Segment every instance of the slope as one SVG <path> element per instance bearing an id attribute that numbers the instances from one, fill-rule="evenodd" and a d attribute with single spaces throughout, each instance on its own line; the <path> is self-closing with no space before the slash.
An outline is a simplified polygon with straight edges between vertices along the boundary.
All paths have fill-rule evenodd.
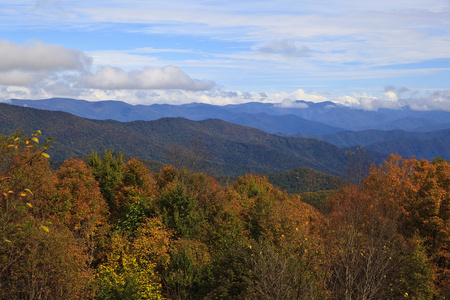
<path id="1" fill-rule="evenodd" d="M 50 152 L 54 160 L 61 160 L 74 155 L 85 155 L 94 150 L 100 152 L 106 148 L 113 149 L 138 158 L 162 162 L 167 162 L 168 154 L 172 146 L 189 147 L 195 140 L 201 140 L 206 151 L 211 154 L 209 162 L 212 170 L 218 174 L 224 174 L 235 175 L 249 172 L 260 173 L 280 172 L 303 166 L 311 168 L 328 174 L 341 175 L 346 167 L 346 155 L 344 150 L 325 142 L 307 138 L 283 137 L 269 134 L 257 129 L 244 127 L 215 119 L 210 119 L 202 121 L 192 121 L 180 118 L 165 118 L 154 121 L 138 121 L 125 123 L 109 120 L 104 121 L 86 119 L 74 116 L 67 113 L 33 109 L 4 104 L 0 104 L 0 133 L 9 134 L 17 130 L 22 130 L 29 134 L 39 129 L 47 136 L 53 136 L 58 143 Z"/>

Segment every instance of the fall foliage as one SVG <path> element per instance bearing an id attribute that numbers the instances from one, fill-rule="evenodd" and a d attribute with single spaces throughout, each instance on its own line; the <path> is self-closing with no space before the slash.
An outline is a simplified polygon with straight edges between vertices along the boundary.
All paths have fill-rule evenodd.
<path id="1" fill-rule="evenodd" d="M 450 163 L 439 158 L 432 161 L 409 159 L 392 156 L 381 166 L 372 166 L 365 178 L 344 187 L 332 195 L 328 193 L 329 206 L 319 205 L 320 211 L 305 202 L 300 194 L 289 194 L 273 186 L 267 178 L 248 174 L 225 186 L 219 185 L 214 178 L 203 173 L 167 166 L 154 174 L 140 161 L 133 158 L 127 161 L 110 150 L 100 155 L 93 153 L 84 160 L 75 158 L 65 161 L 57 170 L 51 171 L 46 153 L 47 144 L 40 146 L 40 132 L 29 137 L 19 134 L 0 137 L 0 299 L 368 299 L 450 299 Z M 308 202 L 318 202 L 315 198 L 305 196 Z"/>

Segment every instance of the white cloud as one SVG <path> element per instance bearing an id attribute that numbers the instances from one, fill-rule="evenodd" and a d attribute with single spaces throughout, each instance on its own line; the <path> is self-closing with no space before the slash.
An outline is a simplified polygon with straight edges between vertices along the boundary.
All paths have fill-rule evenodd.
<path id="1" fill-rule="evenodd" d="M 206 90 L 213 87 L 214 83 L 210 81 L 202 81 L 190 78 L 190 77 L 178 68 L 173 66 L 167 66 L 163 68 L 146 68 L 142 70 L 135 70 L 127 72 L 119 68 L 108 66 L 100 67 L 98 73 L 85 75 L 81 79 L 81 83 L 85 85 L 87 88 L 104 89 L 180 89 L 196 91 Z"/>
<path id="2" fill-rule="evenodd" d="M 35 40 L 21 45 L 7 41 L 0 41 L 0 85 L 32 87 L 46 89 L 51 93 L 63 92 L 68 89 L 86 88 L 101 89 L 143 89 L 181 89 L 199 91 L 210 89 L 216 84 L 211 81 L 204 81 L 193 79 L 176 66 L 167 66 L 160 68 L 147 67 L 141 70 L 125 71 L 119 67 L 101 66 L 96 73 L 89 72 L 93 59 L 83 52 L 57 45 L 51 45 Z"/>
<path id="3" fill-rule="evenodd" d="M 441 110 L 450 111 L 450 89 L 445 91 L 437 91 L 432 93 L 428 97 L 414 98 L 408 98 L 403 100 L 410 105 L 411 109 L 416 110 L 420 110 L 424 111 L 431 110 Z"/>
<path id="4" fill-rule="evenodd" d="M 69 49 L 59 45 L 53 45 L 45 44 L 37 40 L 33 40 L 21 45 L 8 41 L 0 41 L 0 71 L 19 70 L 27 70 L 32 71 L 36 70 L 40 71 L 44 70 L 48 71 L 63 70 L 67 69 L 72 70 L 76 69 L 80 70 L 90 64 L 90 59 L 81 52 L 73 49 Z"/>
<path id="5" fill-rule="evenodd" d="M 392 109 L 399 109 L 403 107 L 403 105 L 397 98 L 396 94 L 393 92 L 386 92 L 384 97 L 381 98 L 365 93 L 360 94 L 354 93 L 350 96 L 350 95 L 341 96 L 334 99 L 331 101 L 355 108 L 364 110 L 375 111 L 381 108 Z"/>
<path id="6" fill-rule="evenodd" d="M 281 103 L 277 104 L 278 107 L 285 108 L 308 108 L 309 106 L 309 105 L 303 102 L 294 101 L 288 98 L 284 99 L 283 100 Z"/>
<path id="7" fill-rule="evenodd" d="M 45 44 L 37 40 L 29 41 L 22 45 L 7 41 L 0 41 L 0 84 L 7 85 L 16 85 L 27 86 L 35 84 L 55 75 L 59 72 L 66 71 L 81 71 L 89 65 L 91 61 L 90 58 L 83 54 L 82 52 L 66 48 L 62 46 Z"/>

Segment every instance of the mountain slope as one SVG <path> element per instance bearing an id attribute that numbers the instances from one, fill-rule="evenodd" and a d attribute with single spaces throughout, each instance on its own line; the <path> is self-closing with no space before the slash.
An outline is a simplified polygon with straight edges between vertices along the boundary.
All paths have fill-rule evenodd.
<path id="1" fill-rule="evenodd" d="M 201 120 L 211 118 L 217 118 L 231 122 L 241 121 L 241 125 L 256 127 L 272 133 L 276 132 L 269 126 L 263 128 L 264 124 L 257 120 L 257 115 L 262 113 L 274 118 L 271 124 L 278 124 L 282 129 L 278 131 L 287 135 L 300 132 L 306 132 L 300 122 L 312 122 L 309 127 L 314 128 L 314 124 L 321 123 L 321 128 L 316 128 L 314 134 L 325 134 L 345 130 L 365 130 L 370 129 L 389 130 L 398 129 L 408 131 L 423 131 L 423 128 L 432 128 L 445 129 L 449 127 L 450 112 L 444 111 L 421 111 L 413 110 L 407 107 L 402 109 L 380 109 L 373 111 L 353 108 L 329 102 L 316 103 L 300 100 L 292 101 L 287 105 L 280 103 L 261 103 L 257 102 L 220 106 L 201 103 L 194 103 L 179 105 L 158 104 L 148 105 L 132 105 L 117 101 L 110 101 L 92 102 L 70 99 L 55 98 L 42 100 L 22 100 L 12 99 L 8 101 L 12 104 L 22 106 L 26 105 L 34 108 L 64 111 L 83 117 L 95 119 L 112 119 L 120 121 L 147 120 L 153 120 L 165 117 L 182 117 L 194 120 Z M 297 131 L 291 133 L 285 132 L 281 123 L 286 115 L 296 116 L 299 123 Z M 294 130 L 295 122 L 288 126 L 285 130 Z"/>
<path id="2" fill-rule="evenodd" d="M 202 121 L 192 121 L 180 118 L 165 118 L 154 121 L 137 121 L 126 123 L 109 120 L 104 121 L 86 119 L 74 116 L 67 113 L 33 109 L 4 104 L 0 104 L 0 133 L 9 134 L 18 129 L 30 133 L 38 129 L 42 131 L 45 136 L 53 136 L 58 143 L 50 152 L 54 160 L 61 160 L 74 155 L 87 155 L 93 150 L 101 152 L 106 148 L 115 150 L 143 159 L 163 162 L 167 162 L 170 149 L 175 145 L 182 147 L 190 147 L 194 141 L 199 140 L 210 154 L 210 166 L 216 173 L 234 175 L 248 172 L 263 173 L 280 172 L 303 166 L 311 168 L 328 174 L 341 175 L 345 172 L 347 158 L 344 150 L 325 142 L 307 138 L 283 137 L 269 134 L 260 130 L 241 126 L 214 119 L 210 119 Z"/>
<path id="3" fill-rule="evenodd" d="M 149 121 L 167 117 L 180 117 L 192 120 L 203 120 L 211 118 L 216 118 L 229 122 L 249 127 L 254 127 L 270 133 L 280 133 L 284 135 L 292 135 L 300 131 L 311 134 L 324 134 L 342 131 L 343 129 L 331 126 L 318 122 L 308 120 L 292 114 L 282 115 L 276 115 L 263 112 L 254 113 L 231 110 L 225 107 L 199 103 L 180 105 L 155 104 L 151 105 L 132 105 L 118 101 L 109 101 L 91 102 L 87 101 L 61 98 L 52 98 L 54 99 L 36 100 L 20 100 L 14 99 L 10 100 L 10 104 L 26 107 L 56 111 L 64 111 L 85 118 L 101 120 L 111 119 L 123 122 L 127 122 L 139 120 Z"/>
<path id="4" fill-rule="evenodd" d="M 305 167 L 300 167 L 288 171 L 276 174 L 267 174 L 267 177 L 270 183 L 289 193 L 296 193 L 315 192 L 325 190 L 336 190 L 348 183 L 343 178 L 321 173 Z"/>
<path id="5" fill-rule="evenodd" d="M 446 129 L 435 132 L 410 132 L 399 130 L 392 130 L 388 131 L 376 130 L 352 131 L 345 131 L 332 134 L 322 135 L 314 135 L 302 134 L 294 135 L 300 137 L 311 137 L 319 139 L 340 147 L 367 146 L 372 144 L 403 139 L 407 139 L 413 141 L 421 141 L 433 138 L 444 137 L 450 136 L 450 129 Z"/>
<path id="6" fill-rule="evenodd" d="M 413 156 L 418 159 L 424 159 L 431 160 L 439 156 L 444 159 L 450 160 L 450 136 L 445 137 L 438 137 L 425 140 L 419 140 L 401 139 L 393 141 L 388 141 L 372 144 L 365 147 L 367 149 L 371 151 L 376 151 L 382 153 L 393 153 L 401 155 L 403 157 L 408 158 Z"/>
<path id="7" fill-rule="evenodd" d="M 326 135 L 308 135 L 302 134 L 299 136 L 304 136 L 313 137 L 330 143 L 339 147 L 344 147 L 363 146 L 365 149 L 388 155 L 392 153 L 398 154 L 404 157 L 410 157 L 414 156 L 420 159 L 426 159 L 431 160 L 438 156 L 448 160 L 450 159 L 450 129 L 446 129 L 435 132 L 429 132 L 425 133 L 419 132 L 409 132 L 398 130 L 385 131 L 377 130 L 358 131 L 358 132 L 349 131 Z"/>

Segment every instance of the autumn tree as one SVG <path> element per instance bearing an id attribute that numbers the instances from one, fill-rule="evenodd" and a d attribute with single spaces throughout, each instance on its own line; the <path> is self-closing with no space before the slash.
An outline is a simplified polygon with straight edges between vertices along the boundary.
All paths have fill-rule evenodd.
<path id="1" fill-rule="evenodd" d="M 231 191 L 234 195 L 233 200 L 243 219 L 248 234 L 247 249 L 243 261 L 244 265 L 250 272 L 244 274 L 244 280 L 247 284 L 247 297 L 258 299 L 297 299 L 301 297 L 308 299 L 320 299 L 324 297 L 324 269 L 320 267 L 323 265 L 324 255 L 318 230 L 321 218 L 317 211 L 311 206 L 300 201 L 298 196 L 289 195 L 278 190 L 268 183 L 266 178 L 248 175 L 239 179 L 233 186 Z"/>
<path id="2" fill-rule="evenodd" d="M 28 138 L 20 135 L 14 135 L 9 137 L 1 136 L 0 141 L 1 164 L 0 175 L 0 298 L 5 299 L 77 299 L 81 297 L 86 298 L 88 294 L 87 287 L 91 277 L 90 273 L 86 266 L 87 258 L 70 231 L 58 218 L 59 208 L 56 204 L 57 196 L 45 151 L 46 145 L 39 146 L 40 131 Z"/>
<path id="3" fill-rule="evenodd" d="M 136 231 L 133 236 L 126 232 L 116 232 L 112 233 L 108 247 L 107 256 L 105 262 L 98 267 L 96 277 L 96 286 L 98 290 L 97 299 L 163 299 L 162 292 L 161 273 L 167 266 L 169 262 L 169 257 L 168 253 L 170 232 L 165 230 L 159 218 L 149 218 L 144 220 L 142 224 Z"/>
<path id="4" fill-rule="evenodd" d="M 87 167 L 84 161 L 77 159 L 71 159 L 64 162 L 60 169 L 55 172 L 55 186 L 59 193 L 58 202 L 60 206 L 59 217 L 63 220 L 65 225 L 70 229 L 74 236 L 85 249 L 89 253 L 90 263 L 93 261 L 95 252 L 99 242 L 100 237 L 106 233 L 106 229 L 108 213 L 108 207 L 101 193 L 97 182 L 92 174 L 92 170 Z"/>
<path id="5" fill-rule="evenodd" d="M 137 229 L 145 218 L 155 214 L 157 193 L 155 181 L 146 166 L 140 161 L 136 159 L 132 159 L 124 165 L 122 178 L 121 182 L 116 189 L 116 194 L 114 198 L 113 221 L 116 225 L 117 229 L 132 232 Z"/>
<path id="6" fill-rule="evenodd" d="M 392 286 L 395 282 L 395 273 L 398 268 L 402 250 L 402 238 L 397 232 L 397 217 L 394 212 L 385 207 L 383 203 L 371 198 L 360 187 L 352 185 L 342 189 L 340 193 L 335 195 L 332 201 L 332 210 L 329 227 L 324 233 L 327 237 L 327 250 L 330 255 L 330 277 L 328 283 L 328 287 L 332 294 L 332 299 L 390 299 L 394 296 Z M 407 293 L 406 289 L 403 293 Z"/>
<path id="7" fill-rule="evenodd" d="M 446 298 L 450 298 L 450 263 L 449 259 L 450 235 L 450 165 L 447 161 L 439 159 L 429 162 L 425 160 L 407 159 L 402 159 L 398 156 L 392 155 L 386 163 L 380 168 L 372 168 L 364 187 L 373 198 L 381 199 L 384 203 L 388 203 L 396 208 L 399 213 L 399 233 L 409 240 L 416 239 L 422 241 L 428 255 L 436 269 L 436 283 L 439 295 Z"/>

